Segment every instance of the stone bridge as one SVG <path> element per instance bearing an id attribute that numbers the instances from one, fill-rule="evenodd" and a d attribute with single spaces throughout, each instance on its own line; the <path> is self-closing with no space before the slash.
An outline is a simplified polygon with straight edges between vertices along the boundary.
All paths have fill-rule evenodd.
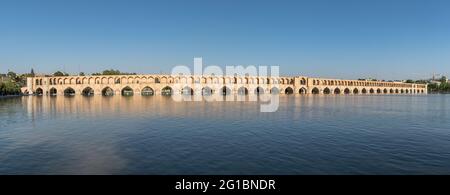
<path id="1" fill-rule="evenodd" d="M 226 95 L 237 94 L 246 95 L 251 93 L 256 94 L 268 93 L 277 94 L 384 94 L 427 94 L 427 85 L 423 84 L 414 84 L 398 82 L 367 81 L 357 80 L 348 80 L 317 78 L 299 76 L 291 77 L 269 77 L 247 76 L 214 76 L 152 75 L 100 75 L 98 76 L 73 76 L 51 77 L 31 77 L 27 78 L 27 86 L 22 89 L 25 94 L 42 95 L 83 95 L 87 96 L 94 95 L 103 95 L 107 96 L 114 95 L 158 95 L 185 94 L 218 94 Z"/>

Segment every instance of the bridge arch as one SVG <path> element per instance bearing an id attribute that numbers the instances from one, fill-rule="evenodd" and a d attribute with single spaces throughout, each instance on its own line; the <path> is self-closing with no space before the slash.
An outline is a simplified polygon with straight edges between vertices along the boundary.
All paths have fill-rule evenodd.
<path id="1" fill-rule="evenodd" d="M 367 94 L 368 93 L 367 89 L 363 88 L 361 92 L 364 94 Z"/>
<path id="2" fill-rule="evenodd" d="M 240 87 L 238 90 L 238 95 L 248 95 L 248 89 L 245 87 Z"/>
<path id="3" fill-rule="evenodd" d="M 37 88 L 36 91 L 36 95 L 40 96 L 43 95 L 43 89 L 41 88 Z"/>
<path id="4" fill-rule="evenodd" d="M 64 90 L 64 95 L 67 96 L 74 96 L 75 94 L 75 90 L 73 88 L 69 87 Z"/>
<path id="5" fill-rule="evenodd" d="M 299 94 L 306 94 L 307 92 L 306 88 L 303 87 L 299 89 Z"/>
<path id="6" fill-rule="evenodd" d="M 263 88 L 258 86 L 255 90 L 254 93 L 258 95 L 260 94 L 264 94 L 264 89 Z"/>
<path id="7" fill-rule="evenodd" d="M 382 93 L 381 89 L 378 88 L 377 91 L 378 94 L 381 94 Z"/>
<path id="8" fill-rule="evenodd" d="M 207 87 L 203 87 L 202 90 L 202 95 L 207 96 L 214 94 L 213 93 L 213 91 L 210 87 L 206 86 Z"/>
<path id="9" fill-rule="evenodd" d="M 345 88 L 344 90 L 344 94 L 350 94 L 351 93 L 349 88 Z"/>
<path id="10" fill-rule="evenodd" d="M 374 89 L 371 88 L 369 91 L 370 94 L 373 94 L 375 92 Z"/>
<path id="11" fill-rule="evenodd" d="M 173 89 L 171 87 L 168 86 L 164 87 L 161 91 L 161 95 L 165 96 L 169 96 L 173 94 Z"/>
<path id="12" fill-rule="evenodd" d="M 358 88 L 354 88 L 353 93 L 354 94 L 358 94 L 359 92 Z"/>
<path id="13" fill-rule="evenodd" d="M 387 94 L 389 92 L 387 91 L 389 90 L 385 89 L 384 88 L 383 93 Z"/>
<path id="14" fill-rule="evenodd" d="M 57 94 L 57 89 L 53 87 L 52 87 L 49 92 L 50 95 L 52 96 L 56 96 Z"/>
<path id="15" fill-rule="evenodd" d="M 105 96 L 113 96 L 114 94 L 114 90 L 113 89 L 109 87 L 105 87 L 102 91 L 102 95 Z"/>
<path id="16" fill-rule="evenodd" d="M 270 93 L 273 95 L 279 94 L 280 92 L 280 91 L 277 87 L 273 87 L 270 89 Z"/>
<path id="17" fill-rule="evenodd" d="M 227 95 L 231 95 L 232 94 L 231 89 L 226 86 L 223 86 L 222 89 L 221 93 L 222 91 L 222 95 L 227 96 Z"/>
<path id="18" fill-rule="evenodd" d="M 312 94 L 320 94 L 320 90 L 316 87 L 312 89 Z"/>
<path id="19" fill-rule="evenodd" d="M 329 88 L 328 87 L 324 89 L 323 92 L 325 94 L 330 94 L 331 92 Z"/>
<path id="20" fill-rule="evenodd" d="M 124 96 L 133 96 L 134 94 L 134 92 L 132 88 L 128 86 L 124 87 L 121 91 L 121 95 Z"/>
<path id="21" fill-rule="evenodd" d="M 294 91 L 293 90 L 291 87 L 287 87 L 285 90 L 285 94 L 289 94 L 287 95 L 293 94 Z"/>
<path id="22" fill-rule="evenodd" d="M 335 94 L 340 94 L 341 92 L 342 91 L 338 88 L 335 88 L 334 93 Z"/>
<path id="23" fill-rule="evenodd" d="M 154 91 L 151 87 L 147 86 L 143 88 L 141 92 L 141 95 L 144 96 L 152 96 L 154 95 Z"/>
<path id="24" fill-rule="evenodd" d="M 84 96 L 90 96 L 94 95 L 94 91 L 91 87 L 87 87 L 83 89 L 82 94 Z"/>
<path id="25" fill-rule="evenodd" d="M 184 86 L 186 87 L 182 88 L 181 93 L 183 95 L 194 95 L 194 92 L 192 88 L 188 86 Z"/>

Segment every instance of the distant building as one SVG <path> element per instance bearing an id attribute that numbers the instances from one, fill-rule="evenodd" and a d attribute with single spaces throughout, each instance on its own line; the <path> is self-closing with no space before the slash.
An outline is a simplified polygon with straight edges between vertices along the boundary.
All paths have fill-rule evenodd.
<path id="1" fill-rule="evenodd" d="M 446 83 L 450 82 L 448 81 L 450 80 L 446 78 L 448 77 L 442 76 L 438 75 L 440 76 L 433 75 L 433 77 L 427 81 L 431 84 L 437 84 L 438 86 L 441 85 L 442 82 L 444 81 Z"/>

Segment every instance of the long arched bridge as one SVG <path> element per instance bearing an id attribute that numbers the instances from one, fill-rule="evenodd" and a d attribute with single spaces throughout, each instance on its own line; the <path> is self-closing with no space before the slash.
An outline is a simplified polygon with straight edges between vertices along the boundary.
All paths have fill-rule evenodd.
<path id="1" fill-rule="evenodd" d="M 24 93 L 36 95 L 103 95 L 107 96 L 114 95 L 169 95 L 177 93 L 180 94 L 220 94 L 224 95 L 237 94 L 245 95 L 252 93 L 259 94 L 263 93 L 282 94 L 394 94 L 427 94 L 427 85 L 398 82 L 370 81 L 362 80 L 347 80 L 335 79 L 315 78 L 299 76 L 293 77 L 269 77 L 247 76 L 185 76 L 181 75 L 177 76 L 171 75 L 100 75 L 98 76 L 73 76 L 51 77 L 29 77 L 27 80 L 27 87 L 22 89 Z"/>

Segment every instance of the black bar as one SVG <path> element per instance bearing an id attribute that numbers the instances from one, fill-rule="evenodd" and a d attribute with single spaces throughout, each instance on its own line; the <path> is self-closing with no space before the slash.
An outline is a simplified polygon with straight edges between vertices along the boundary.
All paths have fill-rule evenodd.
<path id="1" fill-rule="evenodd" d="M 347 192 L 371 192 L 382 193 L 391 192 L 392 188 L 403 192 L 408 191 L 424 190 L 431 191 L 441 189 L 445 190 L 450 180 L 450 176 L 268 176 L 250 176 L 234 175 L 220 176 L 216 175 L 212 176 L 199 176 L 187 175 L 185 176 L 0 176 L 0 180 L 2 189 L 11 188 L 16 191 L 31 190 L 34 192 L 60 192 L 61 188 L 73 192 L 101 192 L 105 191 L 122 192 L 130 192 L 148 194 L 153 192 L 188 193 L 228 193 L 233 192 L 258 193 L 305 192 L 326 193 Z M 178 182 L 183 182 L 182 189 L 177 189 Z M 200 182 L 208 183 L 208 188 L 202 187 Z M 273 186 L 269 187 L 263 183 L 268 183 L 273 180 Z M 247 182 L 253 182 L 251 187 L 243 184 Z M 187 187 L 189 182 L 192 187 Z M 18 188 L 12 186 L 23 186 Z"/>

